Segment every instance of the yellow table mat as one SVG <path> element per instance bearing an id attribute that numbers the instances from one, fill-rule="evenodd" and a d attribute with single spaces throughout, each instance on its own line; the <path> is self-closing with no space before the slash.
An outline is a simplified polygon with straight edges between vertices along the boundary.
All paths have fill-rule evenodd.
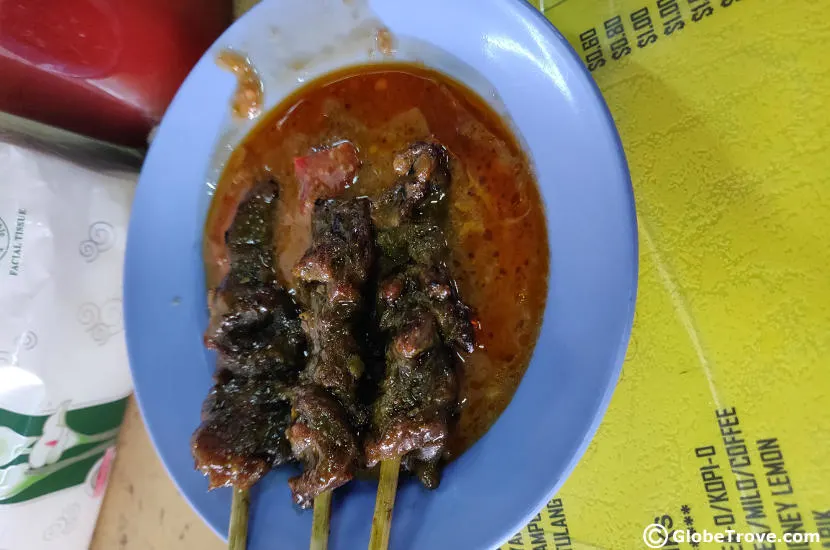
<path id="1" fill-rule="evenodd" d="M 620 382 L 597 436 L 558 496 L 503 549 L 644 549 L 643 528 L 656 522 L 671 530 L 692 528 L 698 532 L 819 532 L 822 540 L 790 548 L 830 548 L 830 244 L 826 235 L 830 226 L 830 130 L 830 3 L 826 0 L 546 0 L 539 6 L 579 52 L 602 90 L 618 126 L 630 166 L 637 204 L 640 234 L 640 286 L 632 340 Z M 705 548 L 786 548 L 784 544 L 700 544 Z M 666 548 L 692 548 L 696 545 L 684 542 Z"/>

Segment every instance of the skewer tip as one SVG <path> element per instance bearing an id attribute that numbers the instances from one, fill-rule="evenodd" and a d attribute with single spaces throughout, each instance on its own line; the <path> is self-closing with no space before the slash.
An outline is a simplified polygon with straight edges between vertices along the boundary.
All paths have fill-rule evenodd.
<path id="1" fill-rule="evenodd" d="M 397 487 L 401 458 L 381 461 L 380 477 L 369 545 L 369 550 L 386 550 L 389 544 L 392 516 Z"/>
<path id="2" fill-rule="evenodd" d="M 329 526 L 332 495 L 332 491 L 326 491 L 318 495 L 314 500 L 313 518 L 310 550 L 326 550 L 329 534 L 330 524 Z"/>
<path id="3" fill-rule="evenodd" d="M 248 520 L 250 501 L 249 491 L 246 489 L 233 488 L 228 540 L 228 550 L 245 550 L 247 543 Z"/>

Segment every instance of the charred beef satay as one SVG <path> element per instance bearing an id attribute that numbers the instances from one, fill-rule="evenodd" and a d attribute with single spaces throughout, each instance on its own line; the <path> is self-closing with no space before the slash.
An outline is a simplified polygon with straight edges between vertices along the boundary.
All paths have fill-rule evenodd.
<path id="1" fill-rule="evenodd" d="M 435 143 L 417 142 L 395 157 L 394 168 L 400 179 L 373 204 L 373 218 L 377 232 L 377 242 L 380 253 L 379 263 L 382 277 L 389 280 L 405 275 L 418 281 L 431 311 L 435 315 L 443 340 L 470 354 L 474 347 L 474 334 L 470 310 L 460 298 L 456 285 L 447 266 L 449 251 L 444 229 L 447 223 L 448 195 L 451 178 L 448 153 L 442 145 Z"/>
<path id="2" fill-rule="evenodd" d="M 289 481 L 295 502 L 304 507 L 310 506 L 316 496 L 325 491 L 335 489 L 352 479 L 355 468 L 362 463 L 358 437 L 367 419 L 367 414 L 357 399 L 358 384 L 365 370 L 357 337 L 358 317 L 365 312 L 365 288 L 372 264 L 374 252 L 370 202 L 365 199 L 353 199 L 348 201 L 318 200 L 315 204 L 312 222 L 312 245 L 295 267 L 294 274 L 299 284 L 298 298 L 304 309 L 302 321 L 310 346 L 308 363 L 301 376 L 301 385 L 294 393 L 293 408 L 296 420 L 287 433 L 295 454 L 305 465 L 305 473 Z"/>
<path id="3" fill-rule="evenodd" d="M 365 447 L 367 465 L 371 466 L 383 460 L 402 458 L 404 466 L 418 476 L 425 486 L 432 488 L 437 486 L 439 478 L 438 465 L 447 442 L 450 421 L 457 408 L 457 382 L 451 355 L 440 335 L 436 318 L 430 310 L 425 294 L 415 278 L 397 277 L 394 281 L 385 285 L 380 292 L 385 295 L 378 308 L 380 312 L 380 328 L 387 337 L 386 370 L 373 411 L 372 433 Z"/>
<path id="4" fill-rule="evenodd" d="M 380 461 L 401 458 L 404 467 L 416 474 L 426 487 L 436 487 L 439 481 L 439 465 L 448 437 L 450 423 L 458 408 L 458 388 L 452 349 L 471 353 L 474 346 L 474 332 L 469 308 L 462 302 L 446 264 L 448 249 L 444 231 L 450 176 L 448 153 L 440 144 L 420 142 L 413 145 L 396 157 L 394 167 L 399 176 L 398 182 L 374 203 L 374 217 L 377 228 L 381 275 L 377 304 L 379 326 L 386 339 L 386 369 L 372 413 L 372 429 L 365 446 L 367 465 L 371 466 Z"/>
<path id="5" fill-rule="evenodd" d="M 254 186 L 241 203 L 226 236 L 229 265 L 228 274 L 210 298 L 211 319 L 205 337 L 206 345 L 218 351 L 215 383 L 203 407 L 201 424 L 194 434 L 191 444 L 197 468 L 208 476 L 210 487 L 232 486 L 242 489 L 251 487 L 270 469 L 290 460 L 293 456 L 285 432 L 290 422 L 289 390 L 296 382 L 303 360 L 305 341 L 297 311 L 287 291 L 277 284 L 274 263 L 273 228 L 278 188 L 275 182 L 267 181 Z"/>

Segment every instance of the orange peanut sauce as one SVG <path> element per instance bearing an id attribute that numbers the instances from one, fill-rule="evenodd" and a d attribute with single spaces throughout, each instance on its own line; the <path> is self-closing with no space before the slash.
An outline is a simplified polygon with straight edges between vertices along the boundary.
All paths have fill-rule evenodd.
<path id="1" fill-rule="evenodd" d="M 544 209 L 528 158 L 503 119 L 473 91 L 437 72 L 415 64 L 385 63 L 353 67 L 321 77 L 299 89 L 266 115 L 233 152 L 218 183 L 206 226 L 205 253 L 208 284 L 214 287 L 225 275 L 224 235 L 246 190 L 257 180 L 270 176 L 280 183 L 275 246 L 279 257 L 278 275 L 290 287 L 292 267 L 310 244 L 310 215 L 301 213 L 298 184 L 294 176 L 294 158 L 308 154 L 310 150 L 348 140 L 358 148 L 361 165 L 355 183 L 345 190 L 342 196 L 375 196 L 397 179 L 392 168 L 394 154 L 418 139 L 436 139 L 446 146 L 452 155 L 452 184 L 450 192 L 450 226 L 447 233 L 452 255 L 451 270 L 464 300 L 473 308 L 477 321 L 477 349 L 464 359 L 459 371 L 463 407 L 449 447 L 451 456 L 457 456 L 486 432 L 510 401 L 528 365 L 539 333 L 547 292 L 549 256 Z"/>

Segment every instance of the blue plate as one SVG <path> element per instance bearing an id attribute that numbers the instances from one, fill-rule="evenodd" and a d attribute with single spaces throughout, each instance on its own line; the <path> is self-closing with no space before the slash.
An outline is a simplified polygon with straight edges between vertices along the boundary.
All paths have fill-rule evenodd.
<path id="1" fill-rule="evenodd" d="M 229 29 L 194 68 L 169 109 L 146 158 L 134 203 L 125 268 L 125 317 L 130 358 L 139 404 L 156 448 L 183 495 L 217 533 L 227 536 L 230 490 L 207 491 L 207 482 L 194 468 L 188 444 L 209 387 L 215 358 L 201 346 L 207 315 L 201 244 L 211 187 L 232 147 L 252 126 L 233 121 L 228 110 L 234 79 L 215 65 L 215 55 L 226 46 L 246 53 L 263 76 L 268 108 L 309 78 L 350 63 L 383 60 L 372 46 L 378 23 L 389 29 L 396 40 L 395 59 L 419 60 L 468 84 L 509 117 L 532 158 L 547 211 L 551 263 L 549 292 L 541 335 L 530 366 L 511 404 L 489 432 L 464 455 L 447 467 L 440 488 L 432 493 L 406 482 L 398 493 L 391 536 L 393 549 L 475 549 L 497 547 L 518 530 L 551 498 L 577 463 L 598 426 L 618 380 L 633 317 L 637 276 L 637 238 L 634 202 L 624 155 L 612 120 L 596 86 L 565 39 L 529 5 L 522 1 L 420 0 L 415 3 L 392 0 L 272 0 L 261 3 Z M 285 469 L 269 474 L 253 491 L 249 549 L 307 549 L 312 515 L 293 508 L 285 480 L 294 472 Z M 332 550 L 366 548 L 375 497 L 375 483 L 356 482 L 335 493 L 330 542 Z"/>

